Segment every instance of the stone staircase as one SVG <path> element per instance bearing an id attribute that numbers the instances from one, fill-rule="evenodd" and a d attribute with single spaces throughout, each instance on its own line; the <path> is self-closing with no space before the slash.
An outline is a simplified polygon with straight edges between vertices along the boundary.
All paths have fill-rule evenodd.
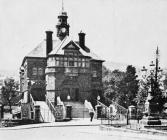
<path id="1" fill-rule="evenodd" d="M 64 102 L 65 107 L 67 105 L 71 105 L 72 107 L 72 118 L 90 118 L 89 113 L 89 111 L 87 107 L 86 109 L 84 104 L 80 102 L 75 102 L 71 101 L 69 102 Z M 46 122 L 55 122 L 55 118 L 51 111 L 50 110 L 47 104 L 45 103 L 47 102 L 41 101 L 35 101 L 35 105 L 39 105 L 40 106 L 41 120 L 41 121 Z M 95 119 L 96 114 L 94 117 Z"/>
<path id="2" fill-rule="evenodd" d="M 35 105 L 39 105 L 40 106 L 41 120 L 41 121 L 46 122 L 55 122 L 55 119 L 53 115 L 45 101 L 35 101 Z"/>
<path id="3" fill-rule="evenodd" d="M 83 103 L 79 102 L 75 102 L 69 101 L 71 102 L 64 102 L 65 107 L 67 105 L 71 105 L 72 107 L 72 118 L 89 118 L 90 116 L 89 115 L 89 111 L 86 107 L 85 109 L 85 105 Z"/>

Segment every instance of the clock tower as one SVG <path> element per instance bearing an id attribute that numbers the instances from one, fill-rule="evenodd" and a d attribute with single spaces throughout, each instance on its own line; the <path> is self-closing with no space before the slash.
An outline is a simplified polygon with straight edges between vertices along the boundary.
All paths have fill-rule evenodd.
<path id="1" fill-rule="evenodd" d="M 68 19 L 67 12 L 66 13 L 62 7 L 62 10 L 59 15 L 58 18 L 58 24 L 56 25 L 57 31 L 57 37 L 61 40 L 62 40 L 67 36 L 69 36 L 69 27 L 70 27 L 68 23 L 67 22 L 67 17 Z"/>

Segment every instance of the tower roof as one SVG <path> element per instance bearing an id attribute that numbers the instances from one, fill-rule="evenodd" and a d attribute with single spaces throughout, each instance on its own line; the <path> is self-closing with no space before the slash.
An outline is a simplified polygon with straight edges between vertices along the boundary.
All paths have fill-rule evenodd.
<path id="1" fill-rule="evenodd" d="M 62 8 L 60 14 L 59 12 L 59 16 L 67 16 L 67 12 L 64 11 L 64 1 L 62 0 Z"/>

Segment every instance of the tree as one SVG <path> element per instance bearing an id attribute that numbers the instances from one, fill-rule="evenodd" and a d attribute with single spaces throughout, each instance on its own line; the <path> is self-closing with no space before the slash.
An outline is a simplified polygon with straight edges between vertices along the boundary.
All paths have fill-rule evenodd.
<path id="1" fill-rule="evenodd" d="M 132 105 L 136 105 L 135 99 L 137 95 L 139 87 L 138 84 L 139 81 L 137 80 L 136 69 L 136 68 L 131 65 L 128 65 L 125 73 L 125 77 L 120 81 L 119 88 L 119 94 L 118 103 L 123 106 L 127 108 L 128 106 Z"/>
<path id="2" fill-rule="evenodd" d="M 104 91 L 106 97 L 110 99 L 110 100 L 117 101 L 118 95 L 119 97 L 119 93 L 118 90 L 119 92 L 119 87 L 120 81 L 124 78 L 125 74 L 124 72 L 117 70 L 115 70 L 111 72 L 109 78 L 110 76 L 109 80 L 104 82 L 104 89 L 105 93 Z"/>
<path id="3" fill-rule="evenodd" d="M 135 99 L 136 104 L 137 103 L 144 104 L 147 98 L 149 87 L 150 86 L 146 83 L 148 82 L 143 79 L 142 78 L 139 82 L 139 88 L 138 93 Z"/>
<path id="4" fill-rule="evenodd" d="M 115 102 L 116 102 L 121 105 L 127 108 L 128 106 L 132 105 L 136 105 L 135 99 L 137 95 L 139 87 L 138 84 L 139 81 L 137 80 L 136 69 L 136 68 L 131 65 L 127 66 L 126 72 L 118 71 L 120 70 L 115 70 L 111 72 L 106 69 L 106 68 L 104 69 L 105 71 L 103 75 L 103 80 L 104 96 Z"/>
<path id="5" fill-rule="evenodd" d="M 4 100 L 4 105 L 6 101 L 7 105 L 9 105 L 10 109 L 10 114 L 12 110 L 11 107 L 14 102 L 14 98 L 18 95 L 18 91 L 17 91 L 19 86 L 17 82 L 15 82 L 15 80 L 11 78 L 6 78 L 8 79 L 5 79 L 4 83 L 4 87 L 3 85 L 1 90 L 2 92 L 2 97 Z"/>
<path id="6" fill-rule="evenodd" d="M 138 103 L 143 104 L 147 101 L 154 103 L 160 104 L 159 105 L 159 109 L 158 107 L 159 112 L 163 112 L 162 111 L 164 107 L 163 106 L 167 100 L 166 99 L 166 94 L 165 92 L 166 88 L 165 84 L 167 84 L 166 81 L 167 83 L 166 79 L 162 78 L 166 75 L 162 74 L 160 74 L 157 76 L 157 80 L 156 82 L 155 77 L 151 77 L 151 74 L 148 74 L 144 76 L 140 79 L 139 84 L 139 89 L 138 94 L 135 100 Z"/>
<path id="7" fill-rule="evenodd" d="M 165 90 L 167 89 L 167 72 L 165 75 L 165 78 L 163 82 Z"/>

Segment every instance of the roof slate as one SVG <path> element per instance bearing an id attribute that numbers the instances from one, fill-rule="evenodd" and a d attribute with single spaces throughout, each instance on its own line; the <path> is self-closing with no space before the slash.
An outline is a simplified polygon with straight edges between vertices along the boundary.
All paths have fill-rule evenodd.
<path id="1" fill-rule="evenodd" d="M 50 55 L 57 54 L 62 54 L 63 56 L 64 52 L 63 48 L 67 46 L 66 45 L 70 43 L 71 42 L 73 42 L 79 49 L 79 50 L 81 53 L 82 54 L 85 56 L 88 56 L 92 58 L 92 59 L 99 60 L 103 60 L 101 58 L 92 51 L 90 49 L 90 52 L 85 52 L 87 51 L 83 50 L 81 46 L 79 46 L 79 44 L 75 41 L 73 41 L 70 37 L 66 37 L 66 39 L 65 37 L 63 41 L 62 39 L 62 42 L 58 45 L 56 45 L 58 46 L 54 48 L 53 51 L 51 51 Z"/>
<path id="2" fill-rule="evenodd" d="M 79 46 L 79 42 L 78 44 L 77 42 L 72 40 L 71 37 L 67 36 L 68 37 L 65 37 L 62 41 L 57 39 L 58 40 L 53 40 L 53 50 L 48 54 L 51 55 L 58 54 L 63 55 L 64 53 L 64 49 L 62 48 L 66 47 L 66 45 L 70 43 L 71 42 L 72 42 L 78 47 L 80 52 L 85 56 L 88 56 L 95 60 L 103 60 L 93 52 L 90 49 L 90 52 L 83 50 L 83 48 Z M 42 57 L 46 58 L 47 57 L 46 54 L 46 39 L 44 40 L 36 47 L 29 53 L 25 56 L 28 57 Z"/>
<path id="3" fill-rule="evenodd" d="M 47 57 L 46 54 L 46 39 L 45 39 L 38 45 L 36 45 L 38 46 L 34 48 L 31 52 L 26 55 L 28 57 Z M 59 40 L 53 40 L 53 49 L 62 41 Z"/>

